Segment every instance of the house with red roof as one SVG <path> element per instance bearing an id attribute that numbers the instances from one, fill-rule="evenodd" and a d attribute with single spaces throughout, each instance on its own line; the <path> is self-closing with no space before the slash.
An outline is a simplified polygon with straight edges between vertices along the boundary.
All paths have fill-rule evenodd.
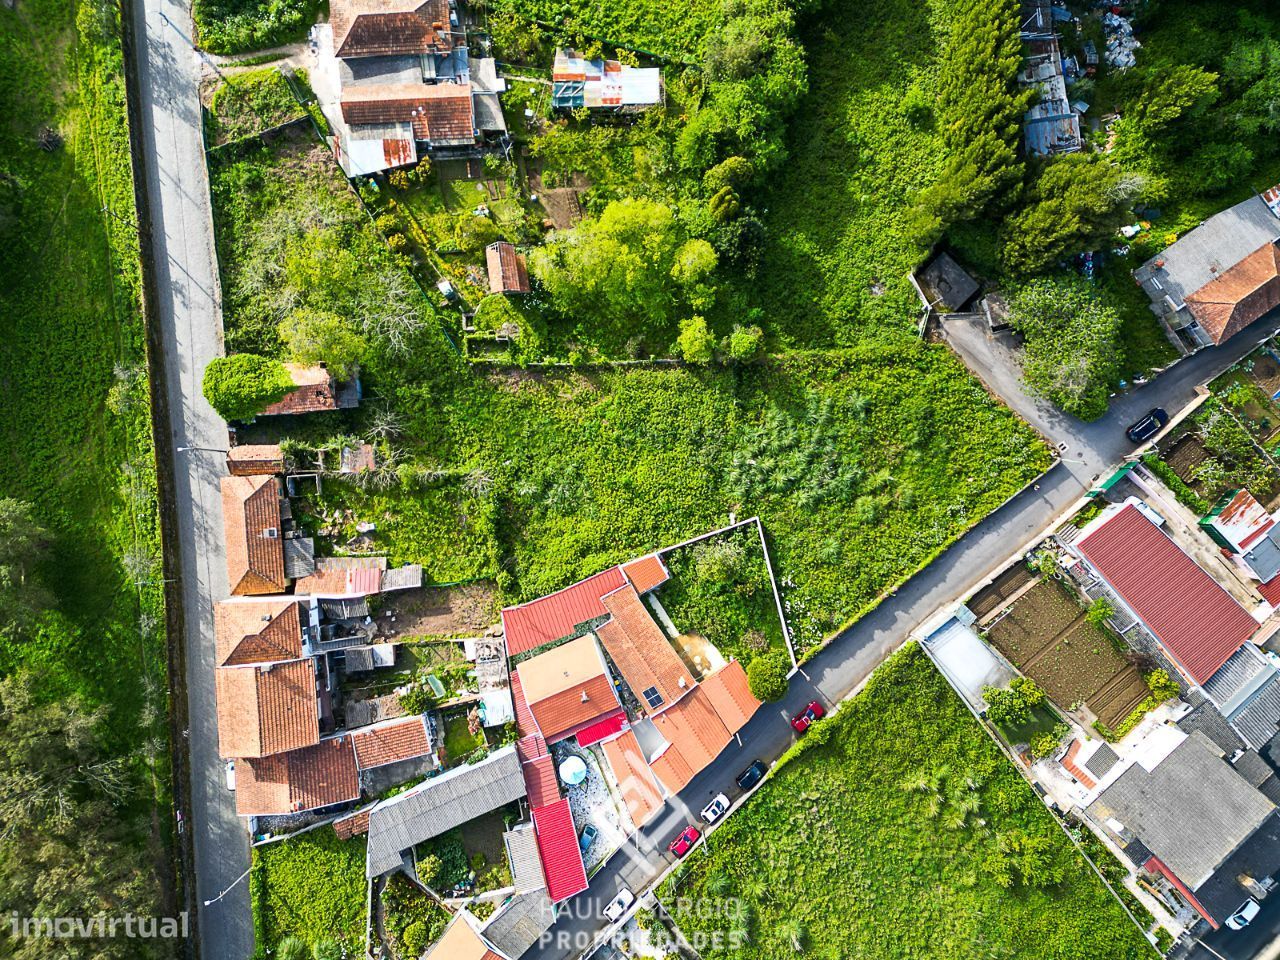
<path id="1" fill-rule="evenodd" d="M 1155 639 L 1170 664 L 1193 686 L 1202 686 L 1258 631 L 1259 623 L 1231 594 L 1191 558 L 1164 530 L 1165 521 L 1145 503 L 1135 498 L 1112 506 L 1086 527 L 1070 548 L 1102 580 Z"/>

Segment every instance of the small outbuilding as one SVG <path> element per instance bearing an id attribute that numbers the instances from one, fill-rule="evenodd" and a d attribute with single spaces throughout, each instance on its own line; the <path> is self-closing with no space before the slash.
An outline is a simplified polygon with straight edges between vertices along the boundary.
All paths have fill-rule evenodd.
<path id="1" fill-rule="evenodd" d="M 525 259 L 510 242 L 499 241 L 489 245 L 486 249 L 486 258 L 490 293 L 529 293 L 530 288 Z"/>
<path id="2" fill-rule="evenodd" d="M 929 305 L 944 312 L 957 312 L 963 309 L 979 291 L 979 284 L 948 254 L 944 252 L 934 257 L 917 275 L 923 295 L 928 298 Z"/>

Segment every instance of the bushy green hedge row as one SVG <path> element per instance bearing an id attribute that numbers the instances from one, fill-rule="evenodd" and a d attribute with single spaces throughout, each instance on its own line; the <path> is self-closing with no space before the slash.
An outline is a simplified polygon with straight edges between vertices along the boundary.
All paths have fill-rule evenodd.
<path id="1" fill-rule="evenodd" d="M 213 53 L 233 54 L 268 48 L 303 39 L 316 18 L 325 0 L 194 0 L 193 11 L 199 47 Z"/>

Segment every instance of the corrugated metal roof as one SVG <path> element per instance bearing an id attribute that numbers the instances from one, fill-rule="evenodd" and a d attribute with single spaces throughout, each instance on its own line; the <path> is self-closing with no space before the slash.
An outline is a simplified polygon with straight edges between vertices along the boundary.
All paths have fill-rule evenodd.
<path id="1" fill-rule="evenodd" d="M 572 818 L 569 801 L 565 799 L 549 806 L 533 809 L 539 853 L 547 883 L 547 894 L 553 902 L 559 902 L 586 889 L 588 885 L 576 831 Z"/>
<path id="2" fill-rule="evenodd" d="M 620 710 L 615 713 L 578 730 L 575 736 L 580 747 L 587 747 L 618 734 L 627 724 L 626 711 Z"/>
<path id="3" fill-rule="evenodd" d="M 378 877 L 400 865 L 402 851 L 526 795 L 526 789 L 520 763 L 514 747 L 505 747 L 478 763 L 453 769 L 375 807 L 370 814 L 367 877 Z"/>
<path id="4" fill-rule="evenodd" d="M 1250 746 L 1259 749 L 1268 743 L 1280 730 L 1280 675 L 1273 674 L 1268 682 L 1228 718 L 1232 726 Z"/>
<path id="5" fill-rule="evenodd" d="M 1259 627 L 1247 611 L 1135 506 L 1130 503 L 1077 543 L 1077 548 L 1125 602 L 1132 608 L 1180 666 L 1198 683 L 1204 683 Z"/>
<path id="6" fill-rule="evenodd" d="M 521 765 L 531 808 L 535 808 L 552 805 L 561 799 L 554 760 L 548 755 L 544 755 Z"/>
<path id="7" fill-rule="evenodd" d="M 509 655 L 516 656 L 540 646 L 572 635 L 581 624 L 608 615 L 600 598 L 625 584 L 625 578 L 620 568 L 613 567 L 550 595 L 501 611 Z"/>
<path id="8" fill-rule="evenodd" d="M 545 880 L 542 871 L 533 824 L 526 822 L 517 825 L 505 833 L 503 838 L 513 878 L 513 882 L 517 895 L 545 888 Z"/>

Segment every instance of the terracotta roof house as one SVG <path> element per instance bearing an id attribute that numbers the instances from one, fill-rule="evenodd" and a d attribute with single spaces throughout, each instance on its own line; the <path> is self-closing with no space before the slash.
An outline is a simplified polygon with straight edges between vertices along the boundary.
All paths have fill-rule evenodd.
<path id="1" fill-rule="evenodd" d="M 1257 630 L 1259 625 L 1244 607 L 1194 561 L 1150 518 L 1147 505 L 1133 499 L 1106 512 L 1092 523 L 1071 547 L 1088 563 L 1159 642 L 1173 664 L 1194 684 L 1203 685 Z"/>
<path id="2" fill-rule="evenodd" d="M 549 744 L 572 735 L 580 728 L 620 709 L 620 704 L 594 636 L 587 634 L 524 661 L 516 668 L 524 696 L 541 734 Z"/>
<path id="3" fill-rule="evenodd" d="M 630 730 L 613 739 L 603 743 L 603 750 L 621 791 L 629 816 L 636 827 L 642 827 L 663 805 L 664 801 L 658 785 L 635 736 Z"/>
<path id="4" fill-rule="evenodd" d="M 644 710 L 650 713 L 659 712 L 678 700 L 692 689 L 695 683 L 692 675 L 662 629 L 655 621 L 634 587 L 629 583 L 601 599 L 611 619 L 597 628 L 597 634 L 606 651 Z"/>
<path id="5" fill-rule="evenodd" d="M 300 659 L 304 656 L 305 630 L 309 629 L 309 620 L 297 601 L 291 598 L 273 598 L 261 600 L 231 600 L 218 603 L 215 607 L 216 664 L 220 667 L 239 666 Z"/>
<path id="6" fill-rule="evenodd" d="M 637 593 L 643 594 L 649 592 L 668 580 L 670 575 L 666 566 L 659 555 L 655 553 L 623 564 L 622 571 Z"/>
<path id="7" fill-rule="evenodd" d="M 707 767 L 732 739 L 732 735 L 716 711 L 712 699 L 700 685 L 693 692 L 653 718 L 654 726 L 668 744 L 662 752 L 650 761 L 651 769 L 671 794 L 679 793 L 703 768 Z"/>
<path id="8" fill-rule="evenodd" d="M 219 667 L 215 672 L 220 755 L 226 758 L 255 758 L 302 748 L 319 742 L 319 714 L 315 663 L 310 657 L 289 662 L 255 666 Z"/>
<path id="9" fill-rule="evenodd" d="M 420 757 L 431 753 L 431 745 L 422 715 L 395 720 L 360 729 L 350 735 L 357 767 L 361 770 L 373 768 Z"/>
<path id="10" fill-rule="evenodd" d="M 518 253 L 511 243 L 504 241 L 499 241 L 489 245 L 486 249 L 486 259 L 490 293 L 527 293 L 531 291 L 524 256 Z"/>
<path id="11" fill-rule="evenodd" d="M 295 415 L 358 407 L 360 398 L 360 387 L 358 378 L 339 383 L 322 364 L 310 366 L 291 363 L 284 364 L 296 387 L 278 401 L 266 407 L 258 416 Z"/>
<path id="12" fill-rule="evenodd" d="M 319 809 L 357 800 L 361 794 L 356 762 L 349 736 L 340 736 L 320 741 L 314 745 L 267 757 L 241 759 L 236 766 L 236 792 L 237 813 L 242 816 L 284 815 Z"/>
<path id="13" fill-rule="evenodd" d="M 609 616 L 601 598 L 624 585 L 626 579 L 620 567 L 612 567 L 557 592 L 502 610 L 502 621 L 509 655 L 516 656 L 557 640 L 574 635 L 586 623 Z"/>
<path id="14" fill-rule="evenodd" d="M 333 823 L 334 830 L 340 840 L 347 840 L 353 837 L 367 834 L 369 826 L 369 813 L 371 805 L 336 820 Z"/>
<path id="15" fill-rule="evenodd" d="M 554 902 L 559 902 L 587 889 L 588 885 L 576 828 L 573 821 L 569 800 L 563 799 L 549 806 L 534 808 L 532 812 L 538 848 L 549 898 Z"/>
<path id="16" fill-rule="evenodd" d="M 461 41 L 461 32 L 454 33 L 454 15 L 449 0 L 331 0 L 330 17 L 335 53 L 339 58 L 351 58 L 411 54 L 447 54 Z"/>
<path id="17" fill-rule="evenodd" d="M 455 914 L 436 943 L 425 955 L 424 960 L 510 960 L 507 956 L 496 949 L 473 924 L 472 916 L 464 909 Z"/>
<path id="18" fill-rule="evenodd" d="M 1146 870 L 1163 877 L 1215 928 L 1255 892 L 1242 878 L 1261 881 L 1280 870 L 1280 838 L 1275 805 L 1230 766 L 1219 749 L 1201 732 L 1185 735 L 1175 731 L 1170 735 L 1180 738 L 1173 749 L 1127 766 L 1087 807 L 1088 815 L 1127 852 L 1136 848 Z"/>
<path id="19" fill-rule="evenodd" d="M 415 140 L 427 142 L 429 148 L 474 145 L 478 138 L 474 111 L 473 92 L 470 83 L 444 83 L 435 85 L 413 84 L 383 84 L 348 87 L 341 92 L 340 108 L 344 121 L 353 126 L 407 122 L 412 125 Z"/>
<path id="20" fill-rule="evenodd" d="M 222 477 L 221 485 L 228 577 L 231 593 L 235 595 L 281 594 L 288 585 L 282 536 L 282 504 L 283 490 L 279 480 L 273 476 L 234 477 Z"/>
<path id="21" fill-rule="evenodd" d="M 422 587 L 422 568 L 420 564 L 406 564 L 400 567 L 389 567 L 386 556 L 322 557 L 316 561 L 313 572 L 297 579 L 294 585 L 294 595 L 332 599 L 365 597 L 384 592 Z"/>
<path id="22" fill-rule="evenodd" d="M 1134 271 L 1134 277 L 1150 299 L 1152 311 L 1174 329 L 1188 351 L 1222 343 L 1280 305 L 1280 187 L 1273 187 L 1209 218 Z"/>
<path id="23" fill-rule="evenodd" d="M 280 447 L 274 444 L 249 444 L 230 447 L 226 456 L 227 470 L 233 476 L 251 476 L 284 473 L 284 455 Z"/>
<path id="24" fill-rule="evenodd" d="M 710 700 L 717 715 L 731 734 L 736 734 L 763 704 L 751 693 L 746 672 L 740 661 L 734 660 L 704 678 L 699 686 Z"/>

